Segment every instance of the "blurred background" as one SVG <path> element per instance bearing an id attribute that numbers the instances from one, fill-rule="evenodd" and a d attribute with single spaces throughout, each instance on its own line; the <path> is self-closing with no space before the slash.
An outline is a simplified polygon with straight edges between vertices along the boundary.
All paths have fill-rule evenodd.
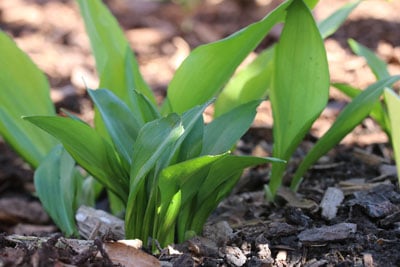
<path id="1" fill-rule="evenodd" d="M 106 0 L 105 2 L 122 26 L 139 61 L 142 74 L 156 93 L 161 103 L 169 82 L 175 70 L 192 49 L 199 45 L 223 38 L 261 18 L 283 1 L 273 0 L 169 0 L 160 1 L 152 0 Z M 94 59 L 91 54 L 89 43 L 77 5 L 74 0 L 0 0 L 0 28 L 10 34 L 21 49 L 25 51 L 48 77 L 52 90 L 52 97 L 58 108 L 63 107 L 79 114 L 88 121 L 92 116 L 91 105 L 86 96 L 85 87 L 97 88 L 98 80 L 94 68 Z M 366 0 L 361 3 L 350 16 L 346 23 L 332 36 L 325 41 L 327 50 L 332 82 L 344 82 L 363 89 L 374 81 L 374 77 L 363 59 L 352 54 L 347 43 L 348 38 L 352 38 L 375 51 L 388 64 L 391 74 L 400 73 L 400 1 Z M 329 127 L 335 116 L 347 101 L 346 97 L 333 89 L 329 106 L 313 129 L 313 133 L 317 138 Z M 350 1 L 343 0 L 322 0 L 313 11 L 318 21 Z M 360 143 L 385 142 L 385 136 L 372 124 L 364 126 L 372 130 L 367 140 L 349 136 L 343 141 L 350 143 L 355 141 Z M 249 62 L 257 52 L 279 40 L 280 26 L 274 28 L 258 49 L 249 56 Z M 255 124 L 270 126 L 272 122 L 269 113 L 269 106 L 266 102 L 260 108 Z"/>

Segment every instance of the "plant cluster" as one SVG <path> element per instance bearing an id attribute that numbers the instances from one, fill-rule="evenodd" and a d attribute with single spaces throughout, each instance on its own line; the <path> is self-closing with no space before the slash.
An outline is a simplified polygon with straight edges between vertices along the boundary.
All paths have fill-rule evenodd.
<path id="1" fill-rule="evenodd" d="M 234 187 L 245 168 L 273 161 L 269 184 L 265 188 L 268 198 L 273 200 L 281 184 L 286 164 L 328 102 L 330 82 L 327 59 L 323 39 L 333 33 L 361 1 L 351 2 L 317 25 L 310 11 L 318 1 L 287 0 L 262 19 L 220 41 L 200 46 L 192 51 L 178 69 L 167 89 L 167 97 L 159 108 L 153 93 L 140 74 L 138 63 L 114 17 L 100 1 L 77 0 L 89 35 L 100 81 L 99 89 L 87 91 L 95 106 L 95 124 L 93 128 L 65 110 L 66 117 L 56 116 L 49 94 L 49 86 L 44 76 L 31 61 L 4 33 L 0 33 L 0 55 L 4 62 L 16 62 L 0 65 L 0 89 L 4 97 L 0 101 L 0 133 L 36 171 L 34 179 L 37 193 L 44 206 L 57 225 L 68 235 L 77 234 L 74 218 L 75 210 L 83 203 L 94 203 L 96 197 L 103 187 L 107 190 L 113 214 L 124 214 L 127 238 L 141 238 L 145 243 L 151 236 L 163 245 L 184 240 L 190 236 L 200 232 L 207 218 L 220 202 Z M 355 98 L 342 112 L 333 125 L 306 156 L 293 176 L 291 187 L 296 190 L 307 169 L 321 156 L 331 149 L 370 113 L 392 138 L 396 159 L 400 160 L 398 96 L 390 89 L 385 89 L 398 80 L 400 76 L 390 76 L 380 62 L 365 48 L 353 42 L 352 48 L 366 58 L 372 68 L 377 74 L 378 81 L 362 91 L 343 85 L 335 85 Z M 274 141 L 273 158 L 238 156 L 231 153 L 237 141 L 251 125 L 260 102 L 267 98 L 271 101 L 274 123 L 273 131 Z M 278 43 L 262 52 L 251 64 L 235 74 L 237 68 L 251 51 L 255 49 L 272 28 L 279 23 L 285 23 Z M 205 126 L 202 115 L 206 107 L 215 101 L 215 119 Z M 384 91 L 386 109 L 378 102 Z"/>

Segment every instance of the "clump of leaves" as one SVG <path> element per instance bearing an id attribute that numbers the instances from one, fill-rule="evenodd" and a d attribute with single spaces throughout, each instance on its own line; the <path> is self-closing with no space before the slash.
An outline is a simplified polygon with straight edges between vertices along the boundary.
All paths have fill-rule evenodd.
<path id="1" fill-rule="evenodd" d="M 200 232 L 203 225 L 209 215 L 223 198 L 229 193 L 239 178 L 244 168 L 277 160 L 270 158 L 247 157 L 231 155 L 230 150 L 251 124 L 261 99 L 242 104 L 204 126 L 202 114 L 212 98 L 229 78 L 240 63 L 277 21 L 282 20 L 290 0 L 264 19 L 221 41 L 195 49 L 178 70 L 168 89 L 168 96 L 161 110 L 155 104 L 155 98 L 140 74 L 137 62 L 115 20 L 100 1 L 79 1 L 96 60 L 97 70 L 100 76 L 100 86 L 108 89 L 88 90 L 96 108 L 95 129 L 73 116 L 68 118 L 52 116 L 28 116 L 24 118 L 57 138 L 72 158 L 109 191 L 114 206 L 125 211 L 126 234 L 128 238 L 140 238 L 145 242 L 151 237 L 156 239 L 163 245 L 183 240 L 191 234 Z M 57 217 L 57 207 L 48 203 L 59 196 L 45 193 L 50 175 L 57 174 L 61 181 L 70 179 L 74 172 L 70 171 L 70 176 L 61 177 L 60 158 L 67 157 L 62 150 L 55 149 L 36 171 L 35 178 L 40 198 L 53 215 Z M 58 217 L 62 220 L 70 217 L 69 213 Z M 230 52 L 234 51 L 241 46 L 234 58 Z M 68 202 L 68 196 L 64 196 L 62 202 Z M 55 155 L 58 160 L 50 161 Z"/>

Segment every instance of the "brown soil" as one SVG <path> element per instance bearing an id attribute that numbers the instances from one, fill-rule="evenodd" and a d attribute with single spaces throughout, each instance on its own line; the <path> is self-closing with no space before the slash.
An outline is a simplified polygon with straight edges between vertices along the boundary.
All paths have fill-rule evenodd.
<path id="1" fill-rule="evenodd" d="M 181 244 L 166 248 L 157 257 L 166 266 L 400 266 L 400 194 L 396 175 L 393 171 L 392 152 L 386 137 L 371 119 L 367 119 L 344 139 L 340 145 L 323 158 L 310 171 L 296 196 L 281 190 L 278 200 L 274 205 L 265 201 L 262 189 L 268 178 L 268 166 L 261 167 L 247 171 L 232 195 L 224 201 L 211 217 L 203 235 Z M 106 2 L 123 27 L 140 62 L 142 73 L 161 101 L 168 83 L 177 67 L 190 50 L 200 44 L 217 40 L 262 17 L 277 5 L 277 1 L 208 0 L 189 8 L 168 2 L 110 0 Z M 8 32 L 48 76 L 52 89 L 52 97 L 57 107 L 63 107 L 79 113 L 84 120 L 91 121 L 93 114 L 82 81 L 83 76 L 88 87 L 96 88 L 98 82 L 88 41 L 75 3 L 71 0 L 1 0 L 0 5 L 0 28 Z M 0 266 L 104 266 L 116 264 L 104 249 L 105 240 L 96 240 L 80 250 L 73 249 L 71 242 L 55 234 L 57 230 L 35 197 L 32 179 L 33 172 L 4 142 L 0 142 L 0 239 Z M 400 2 L 371 0 L 362 3 L 352 14 L 344 26 L 325 42 L 330 66 L 332 82 L 345 82 L 363 89 L 375 80 L 364 60 L 352 55 L 347 43 L 347 38 L 353 38 L 372 49 L 389 64 L 391 74 L 400 74 Z M 271 154 L 271 119 L 269 106 L 267 102 L 262 106 L 253 127 L 238 144 L 238 153 L 266 156 Z M 288 176 L 311 146 L 329 127 L 348 99 L 332 88 L 329 105 L 315 125 L 290 164 Z M 325 214 L 320 206 L 327 192 L 332 192 L 332 187 L 340 190 L 345 198 L 339 204 L 337 213 L 331 218 Z M 314 12 L 318 19 L 323 18 L 348 0 L 323 0 Z M 34 245 L 15 234 L 44 237 L 42 245 Z M 277 27 L 266 39 L 259 49 L 268 46 L 280 37 Z M 64 243 L 61 249 L 58 242 Z"/>

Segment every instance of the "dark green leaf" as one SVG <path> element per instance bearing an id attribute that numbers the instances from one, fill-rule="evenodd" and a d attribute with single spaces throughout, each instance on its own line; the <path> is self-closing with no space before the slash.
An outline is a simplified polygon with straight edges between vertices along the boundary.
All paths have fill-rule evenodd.
<path id="1" fill-rule="evenodd" d="M 32 116 L 23 118 L 41 128 L 55 137 L 63 144 L 65 148 L 77 162 L 81 166 L 102 183 L 107 189 L 111 190 L 124 201 L 127 201 L 128 191 L 128 174 L 123 171 L 111 145 L 107 142 L 92 128 L 86 124 L 69 118 L 41 116 Z"/>
<path id="2" fill-rule="evenodd" d="M 48 155 L 39 166 L 35 172 L 34 180 L 36 192 L 44 207 L 48 213 L 57 225 L 67 236 L 78 235 L 78 230 L 75 224 L 74 216 L 77 206 L 74 198 L 80 189 L 78 187 L 82 184 L 75 180 L 78 178 L 76 175 L 75 163 L 69 154 L 65 151 L 61 145 L 57 145 Z"/>
<path id="3" fill-rule="evenodd" d="M 248 129 L 253 121 L 256 113 L 256 107 L 260 104 L 261 100 L 256 100 L 239 106 L 215 119 L 205 127 L 204 131 L 203 148 L 201 154 L 204 155 L 214 155 L 224 153 L 232 148 L 240 138 Z"/>

